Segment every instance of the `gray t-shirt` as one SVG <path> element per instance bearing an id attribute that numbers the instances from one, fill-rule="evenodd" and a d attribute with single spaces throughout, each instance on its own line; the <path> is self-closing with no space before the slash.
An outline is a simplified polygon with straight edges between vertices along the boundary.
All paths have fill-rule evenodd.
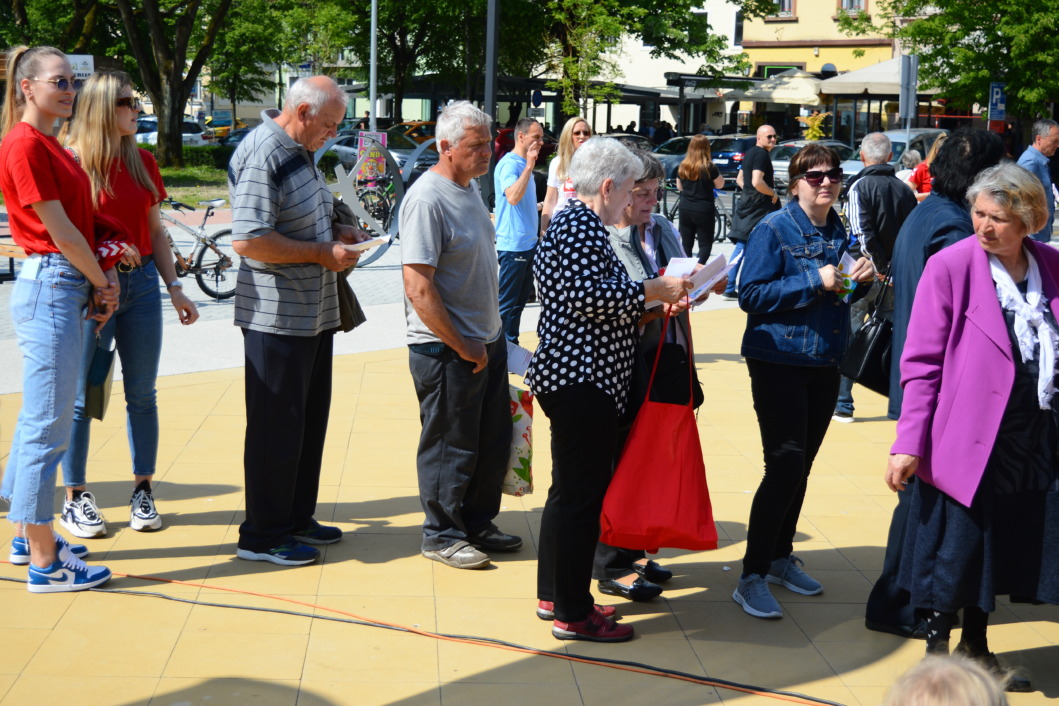
<path id="1" fill-rule="evenodd" d="M 424 264 L 435 268 L 434 284 L 455 328 L 466 338 L 487 343 L 497 340 L 502 332 L 498 306 L 498 269 L 493 227 L 475 181 L 465 188 L 432 170 L 421 176 L 407 193 L 399 214 L 402 264 Z M 405 301 L 408 340 L 410 344 L 436 342 L 440 340 L 422 321 L 406 296 Z"/>
<path id="2" fill-rule="evenodd" d="M 250 133 L 235 150 L 228 168 L 229 186 L 233 208 L 232 220 L 233 239 L 249 240 L 274 231 L 293 240 L 323 242 L 333 241 L 332 228 L 333 197 L 320 173 L 313 165 L 311 155 L 275 123 L 278 110 L 262 111 L 262 124 Z M 336 274 L 316 263 L 268 263 L 244 257 L 238 275 L 235 299 L 235 324 L 245 329 L 296 336 L 314 336 L 340 325 Z"/>

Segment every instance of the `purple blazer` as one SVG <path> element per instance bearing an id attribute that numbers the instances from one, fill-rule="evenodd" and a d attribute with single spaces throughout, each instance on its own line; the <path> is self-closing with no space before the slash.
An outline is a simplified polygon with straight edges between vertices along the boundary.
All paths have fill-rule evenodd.
<path id="1" fill-rule="evenodd" d="M 989 267 L 987 255 L 973 236 L 942 250 L 929 259 L 915 295 L 906 341 L 900 364 L 904 402 L 891 452 L 920 456 L 917 476 L 969 508 L 984 472 L 1013 386 L 1017 350 L 1012 346 Z M 1043 291 L 1053 313 L 1059 320 L 1059 251 L 1028 238 L 1023 243 L 1034 256 L 1040 269 Z"/>

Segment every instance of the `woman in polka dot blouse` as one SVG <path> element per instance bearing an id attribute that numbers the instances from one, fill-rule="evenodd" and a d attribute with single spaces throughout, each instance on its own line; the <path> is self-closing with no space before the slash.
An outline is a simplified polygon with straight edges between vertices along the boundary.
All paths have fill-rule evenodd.
<path id="1" fill-rule="evenodd" d="M 631 372 L 638 345 L 638 324 L 647 304 L 655 301 L 670 305 L 671 315 L 685 310 L 682 300 L 691 283 L 685 279 L 664 276 L 633 282 L 611 247 L 605 226 L 617 223 L 630 200 L 635 180 L 642 171 L 642 162 L 617 140 L 593 137 L 576 152 L 569 170 L 578 196 L 553 219 L 537 247 L 534 266 L 542 303 L 538 329 L 539 343 L 526 378 L 551 424 L 553 476 L 542 518 L 538 572 L 539 615 L 554 616 L 553 635 L 558 638 L 613 642 L 631 639 L 633 630 L 610 619 L 614 609 L 595 608 L 590 589 L 593 557 L 599 534 L 599 516 L 617 452 L 618 418 L 626 405 Z"/>

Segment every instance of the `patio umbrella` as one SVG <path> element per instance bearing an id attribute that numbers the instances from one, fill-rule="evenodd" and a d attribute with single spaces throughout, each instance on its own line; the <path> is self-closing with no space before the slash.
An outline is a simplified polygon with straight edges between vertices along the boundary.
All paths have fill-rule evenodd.
<path id="1" fill-rule="evenodd" d="M 745 90 L 744 95 L 746 100 L 761 102 L 781 103 L 805 105 L 821 105 L 819 94 L 821 81 L 812 74 L 796 69 L 790 69 L 767 79 L 756 86 Z"/>
<path id="2" fill-rule="evenodd" d="M 820 91 L 832 96 L 847 96 L 867 94 L 874 96 L 898 96 L 900 92 L 901 68 L 900 57 L 852 71 L 821 81 Z M 937 93 L 937 89 L 919 90 L 920 95 Z"/>

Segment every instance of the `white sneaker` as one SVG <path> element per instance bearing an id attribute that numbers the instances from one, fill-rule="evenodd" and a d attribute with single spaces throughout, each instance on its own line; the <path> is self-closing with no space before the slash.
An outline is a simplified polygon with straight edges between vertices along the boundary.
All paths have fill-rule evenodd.
<path id="1" fill-rule="evenodd" d="M 136 487 L 130 502 L 130 527 L 137 531 L 151 531 L 161 529 L 162 521 L 157 511 L 149 485 L 145 482 Z"/>
<path id="2" fill-rule="evenodd" d="M 60 523 L 70 532 L 79 538 L 93 538 L 106 536 L 107 531 L 104 518 L 96 503 L 93 494 L 84 490 L 77 499 L 65 501 L 60 519 Z"/>

